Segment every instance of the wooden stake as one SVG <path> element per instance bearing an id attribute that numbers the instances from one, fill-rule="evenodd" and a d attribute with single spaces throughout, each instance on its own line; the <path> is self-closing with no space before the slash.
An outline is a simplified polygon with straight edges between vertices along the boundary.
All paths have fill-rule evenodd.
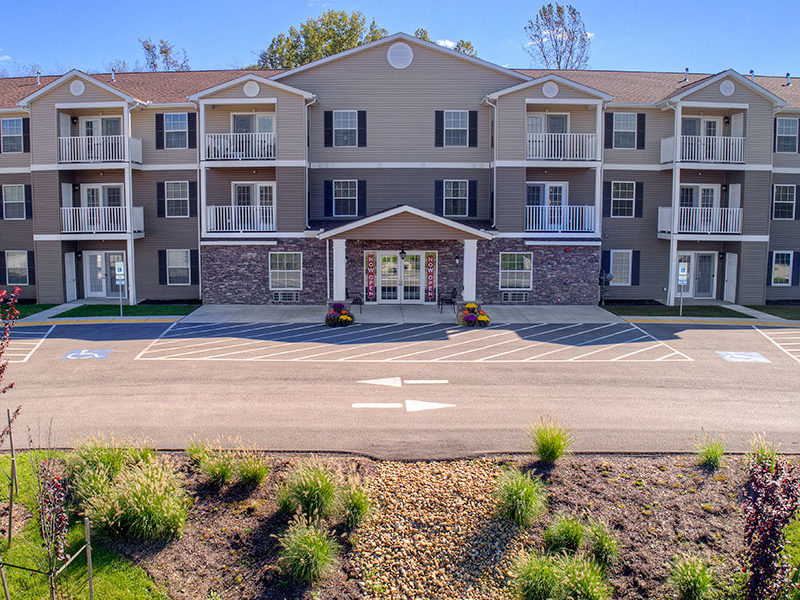
<path id="1" fill-rule="evenodd" d="M 13 517 L 14 497 L 13 468 L 15 463 L 12 463 L 12 478 L 9 482 L 9 496 L 8 519 L 7 544 L 9 549 L 11 548 L 12 540 L 12 521 Z"/>
<path id="2" fill-rule="evenodd" d="M 0 562 L 0 579 L 2 582 L 3 589 L 5 597 L 5 600 L 11 600 L 5 571 L 4 564 Z"/>
<path id="3" fill-rule="evenodd" d="M 14 488 L 17 495 L 19 495 L 18 484 L 18 480 L 15 467 L 16 461 L 15 450 L 13 442 L 12 422 L 11 421 L 10 409 L 7 409 L 7 417 L 9 436 L 10 447 L 11 463 L 12 472 L 11 475 L 12 480 L 14 483 Z"/>
<path id="4" fill-rule="evenodd" d="M 90 522 L 89 517 L 84 518 L 87 565 L 88 580 L 89 600 L 94 600 L 93 576 L 92 557 Z"/>

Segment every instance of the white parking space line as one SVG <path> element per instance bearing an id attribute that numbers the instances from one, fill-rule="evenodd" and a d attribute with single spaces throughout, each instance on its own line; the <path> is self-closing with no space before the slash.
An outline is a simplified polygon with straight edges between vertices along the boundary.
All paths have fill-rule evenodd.
<path id="1" fill-rule="evenodd" d="M 370 356 L 383 353 L 391 352 L 429 342 L 432 340 L 419 340 L 419 341 L 402 344 L 398 346 L 393 346 L 376 349 L 372 349 L 371 351 L 353 355 L 338 358 L 337 361 L 345 361 L 365 356 Z M 396 341 L 401 341 L 435 333 L 449 333 L 454 327 L 448 324 L 446 327 L 430 332 L 423 332 L 400 338 Z M 468 331 L 460 331 L 449 335 L 450 339 L 468 333 Z M 370 345 L 359 346 L 361 347 L 370 346 Z M 352 349 L 360 348 L 357 346 Z"/>
<path id="2" fill-rule="evenodd" d="M 643 329 L 634 323 L 628 323 L 633 327 L 649 337 L 655 342 L 657 342 L 669 349 L 680 356 L 684 360 L 691 361 L 695 361 L 691 357 L 677 350 L 668 344 L 667 344 L 661 340 L 659 340 L 654 336 Z"/>
<path id="3" fill-rule="evenodd" d="M 183 336 L 179 334 L 170 337 L 169 339 L 163 339 L 158 342 L 159 349 L 169 350 L 170 348 L 185 347 L 189 346 L 171 346 L 167 347 L 168 344 L 181 344 L 186 342 L 201 339 L 210 339 L 191 333 L 187 336 Z M 224 336 L 212 336 L 211 340 L 232 339 L 232 336 L 243 337 L 248 337 L 243 334 L 250 334 L 256 331 L 270 330 L 281 326 L 284 324 L 272 324 L 270 325 L 255 326 L 245 330 L 241 330 L 234 332 L 229 332 Z"/>
<path id="4" fill-rule="evenodd" d="M 434 359 L 434 361 L 438 361 L 457 356 L 470 353 L 483 351 L 484 349 L 517 341 L 521 338 L 517 337 L 510 340 L 506 340 L 487 345 L 482 345 L 477 348 L 473 348 Z M 507 332 L 508 333 L 517 334 L 522 331 L 541 327 L 545 324 L 538 324 Z"/>
<path id="5" fill-rule="evenodd" d="M 26 331 L 22 332 L 25 339 L 17 339 L 19 330 L 15 330 L 7 348 L 5 355 L 9 363 L 26 363 L 33 355 L 49 336 L 55 328 L 55 325 L 48 328 L 45 332 Z"/>
<path id="6" fill-rule="evenodd" d="M 570 345 L 535 355 L 525 359 L 524 362 L 528 362 L 533 361 L 542 356 L 548 355 L 568 350 L 575 349 L 573 348 L 593 344 L 601 340 L 629 333 L 631 330 L 621 330 L 585 341 L 574 345 Z"/>
<path id="7" fill-rule="evenodd" d="M 425 349 L 393 357 L 385 360 L 394 360 L 425 353 L 428 352 L 434 352 L 442 349 L 446 349 L 457 346 L 476 341 L 476 339 L 465 340 L 465 341 L 448 344 L 442 348 L 433 348 Z M 506 330 L 493 334 L 483 337 L 475 336 L 479 341 L 513 333 L 511 330 Z M 472 329 L 468 332 L 483 332 L 479 329 Z"/>
<path id="8" fill-rule="evenodd" d="M 607 351 L 620 346 L 631 343 L 635 343 L 643 339 L 647 339 L 647 336 L 640 336 L 635 338 L 621 342 L 619 342 L 609 345 L 605 345 L 600 348 L 591 351 L 580 355 L 569 358 L 568 361 L 576 361 L 588 356 Z M 627 355 L 635 354 L 644 350 L 638 350 L 631 353 Z M 620 357 L 617 357 L 611 360 L 616 360 Z"/>
<path id="9" fill-rule="evenodd" d="M 800 365 L 800 348 L 791 348 L 787 349 L 782 337 L 779 337 L 778 340 L 773 339 L 776 334 L 785 333 L 785 330 L 781 331 L 770 331 L 769 334 L 764 330 L 761 329 L 754 325 L 752 327 L 784 353 Z M 791 332 L 794 333 L 800 333 L 797 329 Z"/>
<path id="10" fill-rule="evenodd" d="M 476 359 L 476 362 L 485 362 L 500 356 L 510 354 L 528 349 L 546 343 L 548 343 L 552 340 L 542 340 L 526 346 L 522 348 L 516 348 L 478 359 Z M 544 334 L 547 334 L 580 326 L 583 324 L 572 324 L 545 331 Z M 558 339 L 563 339 L 570 336 L 564 336 L 564 338 L 555 338 Z"/>
<path id="11" fill-rule="evenodd" d="M 367 344 L 360 344 L 347 348 L 338 348 L 327 350 L 323 352 L 293 359 L 299 361 L 313 358 L 319 356 L 341 352 L 351 352 L 362 348 L 369 347 L 374 348 L 375 342 Z M 439 324 L 426 324 L 403 330 L 403 332 L 434 327 L 434 331 L 427 331 L 421 332 L 407 336 L 401 336 L 391 340 L 391 343 L 408 339 L 412 339 L 416 337 L 434 334 L 441 328 Z M 348 355 L 347 357 L 342 357 L 336 360 L 346 360 L 353 357 Z M 369 336 L 361 339 L 368 339 L 372 337 L 383 337 L 381 336 Z M 362 354 L 365 355 L 373 354 L 372 352 Z M 385 348 L 376 352 L 386 351 Z M 451 328 L 449 325 L 444 331 Z M 391 335 L 389 333 L 382 335 Z"/>

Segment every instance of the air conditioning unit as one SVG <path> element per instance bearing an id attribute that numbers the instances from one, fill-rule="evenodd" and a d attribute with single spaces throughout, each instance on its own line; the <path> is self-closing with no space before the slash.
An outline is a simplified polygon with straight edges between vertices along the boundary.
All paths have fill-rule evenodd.
<path id="1" fill-rule="evenodd" d="M 299 292 L 285 291 L 277 291 L 273 293 L 273 302 L 278 303 L 295 303 L 299 302 Z"/>
<path id="2" fill-rule="evenodd" d="M 508 292 L 502 292 L 502 301 L 508 303 L 527 303 L 529 295 L 528 292 L 523 292 L 512 291 Z"/>

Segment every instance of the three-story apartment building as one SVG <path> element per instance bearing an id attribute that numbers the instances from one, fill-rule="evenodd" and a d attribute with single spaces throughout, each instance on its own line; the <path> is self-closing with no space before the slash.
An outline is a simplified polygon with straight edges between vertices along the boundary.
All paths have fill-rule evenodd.
<path id="1" fill-rule="evenodd" d="M 464 299 L 498 303 L 589 304 L 597 302 L 600 270 L 613 275 L 606 296 L 621 299 L 654 299 L 672 304 L 679 295 L 751 303 L 800 299 L 800 92 L 789 78 L 744 76 L 731 70 L 716 74 L 524 70 L 508 69 L 397 33 L 381 40 L 292 70 L 85 74 L 74 70 L 62 76 L 1 79 L 0 93 L 0 287 L 21 286 L 24 297 L 44 302 L 125 296 L 129 301 L 199 299 L 209 303 L 319 303 L 359 296 L 367 303 L 435 303 L 440 293 L 459 291 Z M 116 264 L 124 263 L 126 285 L 116 285 Z M 688 270 L 687 285 L 678 286 L 678 270 Z"/>

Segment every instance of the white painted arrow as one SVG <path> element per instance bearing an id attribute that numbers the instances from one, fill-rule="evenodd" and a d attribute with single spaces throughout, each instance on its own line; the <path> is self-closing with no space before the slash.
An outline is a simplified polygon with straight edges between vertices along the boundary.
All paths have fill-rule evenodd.
<path id="1" fill-rule="evenodd" d="M 367 380 L 361 380 L 357 382 L 359 383 L 395 387 L 402 387 L 403 384 L 409 385 L 418 384 L 448 384 L 449 380 L 403 380 L 399 377 L 390 377 L 388 378 L 383 378 Z"/>
<path id="2" fill-rule="evenodd" d="M 450 404 L 413 400 L 405 400 L 405 406 L 406 412 L 415 412 L 445 408 L 454 407 L 454 404 Z M 403 408 L 403 403 L 353 403 L 351 408 L 364 409 L 392 409 Z"/>

